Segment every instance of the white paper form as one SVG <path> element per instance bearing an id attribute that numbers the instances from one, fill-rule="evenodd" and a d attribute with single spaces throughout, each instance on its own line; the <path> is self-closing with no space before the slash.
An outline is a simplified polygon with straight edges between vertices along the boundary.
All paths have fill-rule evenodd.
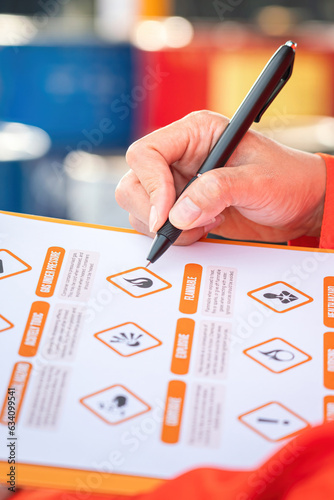
<path id="1" fill-rule="evenodd" d="M 14 457 L 19 484 L 77 487 L 91 482 L 93 490 L 119 492 L 142 491 L 193 468 L 205 466 L 233 469 L 253 469 L 294 436 L 311 426 L 334 418 L 334 252 L 216 241 L 199 242 L 189 247 L 173 247 L 157 262 L 146 269 L 146 257 L 152 240 L 133 231 L 2 213 L 0 217 L 0 399 L 0 470 L 2 483 L 11 470 L 9 460 Z"/>

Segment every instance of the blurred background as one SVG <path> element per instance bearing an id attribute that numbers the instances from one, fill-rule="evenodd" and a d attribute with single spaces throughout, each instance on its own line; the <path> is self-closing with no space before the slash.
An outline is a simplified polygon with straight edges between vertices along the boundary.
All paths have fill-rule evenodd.
<path id="1" fill-rule="evenodd" d="M 273 103 L 256 128 L 271 137 L 291 146 L 310 151 L 334 152 L 334 0 L 277 0 L 273 3 L 262 0 L 0 0 L 0 210 L 21 212 L 115 226 L 129 227 L 127 214 L 118 207 L 114 199 L 114 191 L 118 181 L 127 169 L 124 158 L 125 151 L 134 140 L 195 110 L 210 109 L 231 117 L 270 56 L 282 44 L 291 39 L 298 43 L 293 76 L 278 98 Z"/>

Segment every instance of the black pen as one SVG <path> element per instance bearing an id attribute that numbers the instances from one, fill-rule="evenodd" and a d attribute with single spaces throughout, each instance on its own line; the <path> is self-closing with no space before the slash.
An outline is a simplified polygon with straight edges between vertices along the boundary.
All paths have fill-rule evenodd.
<path id="1" fill-rule="evenodd" d="M 291 76 L 295 53 L 296 43 L 288 41 L 278 49 L 268 62 L 245 98 L 235 113 L 215 145 L 195 176 L 190 180 L 184 188 L 181 194 L 200 176 L 204 173 L 213 169 L 223 167 L 226 163 L 247 131 L 254 122 L 259 122 L 263 114 Z M 174 227 L 168 219 L 158 231 L 152 245 L 151 249 L 147 258 L 149 264 L 154 263 L 177 239 L 183 230 Z"/>

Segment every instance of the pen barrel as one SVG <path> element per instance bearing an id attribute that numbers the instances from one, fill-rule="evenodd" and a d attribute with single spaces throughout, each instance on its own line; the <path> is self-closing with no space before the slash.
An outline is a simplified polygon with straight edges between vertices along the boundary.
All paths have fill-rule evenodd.
<path id="1" fill-rule="evenodd" d="M 294 60 L 294 51 L 292 47 L 283 44 L 276 52 L 269 61 L 237 110 L 207 158 L 196 174 L 202 174 L 213 169 L 224 166 L 232 154 L 243 137 L 257 117 L 260 109 L 262 109 L 273 95 L 279 82 L 284 79 L 284 75 L 290 70 Z"/>
<path id="2" fill-rule="evenodd" d="M 183 231 L 175 227 L 170 223 L 169 218 L 167 220 L 157 233 L 148 256 L 147 255 L 147 260 L 152 263 L 159 259 L 176 240 Z"/>
<path id="3" fill-rule="evenodd" d="M 161 228 L 158 230 L 157 234 L 160 235 L 164 236 L 173 244 L 179 236 L 181 234 L 182 230 L 177 228 L 170 223 L 169 218 L 168 218 Z M 181 191 L 180 195 L 197 179 L 197 175 L 196 177 L 191 178 Z"/>
<path id="4" fill-rule="evenodd" d="M 167 220 L 159 230 L 157 234 L 160 235 L 164 236 L 173 244 L 179 236 L 181 234 L 182 230 L 177 228 L 173 226 L 169 220 L 168 218 Z"/>

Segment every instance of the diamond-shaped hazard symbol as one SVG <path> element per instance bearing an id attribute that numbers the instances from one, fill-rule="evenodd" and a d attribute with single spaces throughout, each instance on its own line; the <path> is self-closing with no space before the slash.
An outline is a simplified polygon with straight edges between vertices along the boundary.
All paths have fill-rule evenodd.
<path id="1" fill-rule="evenodd" d="M 269 370 L 275 373 L 281 373 L 304 363 L 312 359 L 313 358 L 295 346 L 284 340 L 279 338 L 274 338 L 244 350 L 244 353 L 252 359 Z"/>
<path id="2" fill-rule="evenodd" d="M 306 428 L 310 427 L 309 423 L 301 417 L 280 403 L 276 402 L 271 402 L 239 416 L 239 420 L 267 440 L 276 442 L 284 439 L 293 437 Z"/>
<path id="3" fill-rule="evenodd" d="M 11 251 L 4 249 L 0 249 L 0 280 L 31 270 L 31 266 L 27 264 L 21 259 L 15 255 Z"/>
<path id="4" fill-rule="evenodd" d="M 89 395 L 80 399 L 81 403 L 98 417 L 108 424 L 114 425 L 122 423 L 130 419 L 150 411 L 151 407 L 123 385 L 114 385 Z"/>
<path id="5" fill-rule="evenodd" d="M 290 285 L 282 281 L 278 281 L 251 291 L 246 294 L 277 313 L 283 313 L 314 301 L 311 297 Z"/>
<path id="6" fill-rule="evenodd" d="M 138 298 L 143 297 L 170 288 L 172 285 L 148 269 L 143 267 L 138 267 L 107 277 L 108 281 L 133 297 Z"/>
<path id="7" fill-rule="evenodd" d="M 159 340 L 136 324 L 131 322 L 127 322 L 97 333 L 94 336 L 99 340 L 122 356 L 128 357 L 156 347 L 162 344 L 160 340 Z"/>
<path id="8" fill-rule="evenodd" d="M 1 315 L 0 316 L 0 332 L 2 332 L 12 328 L 14 326 L 11 322 Z"/>

